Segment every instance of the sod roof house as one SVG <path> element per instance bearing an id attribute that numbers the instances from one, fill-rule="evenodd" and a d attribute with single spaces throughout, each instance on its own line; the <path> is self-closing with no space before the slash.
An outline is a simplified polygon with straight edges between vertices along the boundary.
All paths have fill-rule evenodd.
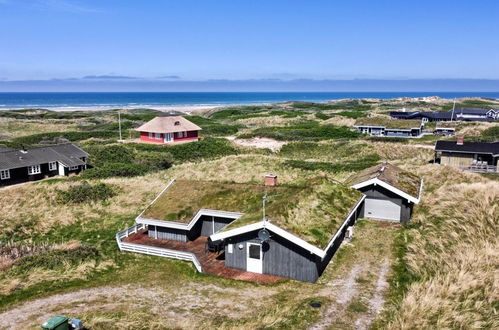
<path id="1" fill-rule="evenodd" d="M 364 196 L 355 189 L 320 178 L 302 184 L 278 185 L 264 185 L 178 180 L 173 180 L 167 187 L 137 218 L 135 227 L 118 233 L 117 240 L 121 250 L 147 253 L 146 245 L 158 247 L 171 251 L 167 256 L 176 258 L 179 252 L 191 253 L 179 259 L 192 260 L 200 271 L 219 275 L 250 272 L 313 282 L 320 276 L 343 239 L 348 227 L 353 225 L 358 217 Z M 161 255 L 159 250 L 149 254 Z"/>
<path id="2" fill-rule="evenodd" d="M 366 169 L 356 174 L 347 179 L 346 183 L 363 193 L 366 197 L 364 202 L 360 210 L 359 216 L 369 218 L 393 221 L 400 221 L 404 222 L 409 221 L 412 213 L 413 205 L 419 203 L 422 191 L 423 184 L 423 180 L 417 176 L 409 172 L 403 170 L 389 163 L 383 163 Z"/>
<path id="3" fill-rule="evenodd" d="M 357 119 L 354 126 L 358 132 L 375 136 L 399 137 L 418 138 L 422 136 L 424 127 L 424 123 L 420 120 L 398 120 L 383 116 L 375 116 L 371 117 L 366 117 Z"/>
<path id="4" fill-rule="evenodd" d="M 189 142 L 198 141 L 198 134 L 201 129 L 200 127 L 181 116 L 161 116 L 155 118 L 144 124 L 135 130 L 140 132 L 140 141 L 149 143 L 168 144 L 184 143 Z"/>

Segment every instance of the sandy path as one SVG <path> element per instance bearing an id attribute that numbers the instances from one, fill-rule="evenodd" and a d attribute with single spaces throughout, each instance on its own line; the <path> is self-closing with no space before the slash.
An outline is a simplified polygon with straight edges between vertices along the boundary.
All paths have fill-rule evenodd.
<path id="1" fill-rule="evenodd" d="M 349 273 L 346 279 L 338 280 L 328 283 L 327 292 L 330 294 L 336 295 L 336 303 L 332 303 L 324 313 L 320 321 L 309 328 L 309 330 L 318 330 L 325 329 L 335 320 L 335 316 L 343 310 L 344 310 L 353 297 L 357 294 L 357 284 L 356 280 L 363 269 L 360 265 L 356 264 Z"/>
<path id="2" fill-rule="evenodd" d="M 280 141 L 275 140 L 270 138 L 257 137 L 248 139 L 237 139 L 233 135 L 226 138 L 241 146 L 248 147 L 260 148 L 265 149 L 269 149 L 275 152 L 279 150 L 282 146 L 286 144 L 286 142 Z"/>
<path id="3" fill-rule="evenodd" d="M 372 322 L 376 317 L 381 310 L 384 304 L 385 300 L 383 296 L 384 291 L 388 288 L 387 276 L 389 269 L 389 261 L 385 260 L 381 265 L 378 274 L 378 279 L 376 284 L 375 291 L 371 298 L 369 299 L 368 304 L 369 311 L 358 318 L 355 322 L 355 328 L 359 330 L 363 330 L 367 329 Z"/>
<path id="4" fill-rule="evenodd" d="M 116 297 L 121 295 L 128 290 L 128 287 L 101 287 L 52 296 L 31 301 L 0 314 L 0 329 L 15 329 L 14 325 L 20 325 L 27 319 L 37 319 L 46 320 L 55 314 L 50 312 L 53 307 L 60 305 L 70 304 L 74 302 L 78 302 L 73 306 L 81 312 L 84 305 L 88 305 L 90 303 L 103 297 L 110 298 Z"/>
<path id="5" fill-rule="evenodd" d="M 255 290 L 251 288 L 229 288 L 213 285 L 194 283 L 188 283 L 172 289 L 149 288 L 135 285 L 127 285 L 115 287 L 107 286 L 80 290 L 73 292 L 59 294 L 30 301 L 6 311 L 0 313 L 0 329 L 24 329 L 39 325 L 54 315 L 65 315 L 70 318 L 90 312 L 111 310 L 116 308 L 130 310 L 134 310 L 146 307 L 151 310 L 151 315 L 156 315 L 167 321 L 176 322 L 178 326 L 183 328 L 182 324 L 192 319 L 191 310 L 202 310 L 197 312 L 200 318 L 207 316 L 202 313 L 211 313 L 211 309 L 228 311 L 233 317 L 243 317 L 248 311 L 258 307 L 264 302 L 266 297 L 276 294 L 276 290 L 269 288 L 265 290 Z"/>

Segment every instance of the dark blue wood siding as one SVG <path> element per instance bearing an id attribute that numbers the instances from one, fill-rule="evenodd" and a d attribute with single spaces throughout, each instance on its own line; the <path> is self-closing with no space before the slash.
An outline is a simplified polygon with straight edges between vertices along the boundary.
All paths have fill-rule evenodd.
<path id="1" fill-rule="evenodd" d="M 187 241 L 187 231 L 185 230 L 169 228 L 157 226 L 150 225 L 149 227 L 148 225 L 148 236 L 152 238 L 162 239 L 178 241 L 185 242 Z"/>
<path id="2" fill-rule="evenodd" d="M 318 267 L 321 259 L 306 250 L 272 233 L 272 236 L 268 243 L 263 245 L 263 274 L 274 275 L 309 282 L 315 282 L 319 276 L 319 271 Z M 257 237 L 257 231 L 230 238 L 225 243 L 225 264 L 227 267 L 246 270 L 247 250 L 247 242 L 260 243 Z M 227 244 L 233 244 L 233 253 L 228 253 Z M 242 245 L 241 250 L 238 245 Z"/>

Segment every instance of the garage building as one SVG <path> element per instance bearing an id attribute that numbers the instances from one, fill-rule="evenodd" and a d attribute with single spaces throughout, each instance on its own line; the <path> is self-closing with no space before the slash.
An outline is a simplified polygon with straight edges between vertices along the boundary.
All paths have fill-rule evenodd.
<path id="1" fill-rule="evenodd" d="M 360 211 L 360 217 L 389 221 L 406 222 L 410 220 L 414 204 L 418 204 L 421 196 L 423 184 L 423 180 L 417 176 L 407 171 L 405 171 L 389 163 L 384 163 L 366 169 L 350 177 L 347 182 L 351 187 L 356 189 L 363 193 L 366 197 Z"/>

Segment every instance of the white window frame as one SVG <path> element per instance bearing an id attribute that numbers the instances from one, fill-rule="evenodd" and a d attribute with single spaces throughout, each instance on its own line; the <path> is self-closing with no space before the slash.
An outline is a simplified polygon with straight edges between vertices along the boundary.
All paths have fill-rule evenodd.
<path id="1" fill-rule="evenodd" d="M 155 139 L 157 140 L 161 140 L 161 133 L 154 133 L 155 135 Z"/>
<path id="2" fill-rule="evenodd" d="M 10 179 L 10 170 L 8 169 L 6 170 L 0 170 L 0 179 L 3 180 Z"/>
<path id="3" fill-rule="evenodd" d="M 40 174 L 41 172 L 41 166 L 39 165 L 31 165 L 33 166 L 28 166 L 28 173 L 29 175 Z"/>
<path id="4" fill-rule="evenodd" d="M 48 163 L 49 171 L 52 171 L 57 170 L 57 163 L 55 160 L 54 162 L 50 162 Z"/>
<path id="5" fill-rule="evenodd" d="M 76 170 L 80 167 L 78 166 L 71 166 L 70 165 L 69 170 Z"/>
<path id="6" fill-rule="evenodd" d="M 233 244 L 228 244 L 227 247 L 227 253 L 232 254 L 233 252 Z"/>

